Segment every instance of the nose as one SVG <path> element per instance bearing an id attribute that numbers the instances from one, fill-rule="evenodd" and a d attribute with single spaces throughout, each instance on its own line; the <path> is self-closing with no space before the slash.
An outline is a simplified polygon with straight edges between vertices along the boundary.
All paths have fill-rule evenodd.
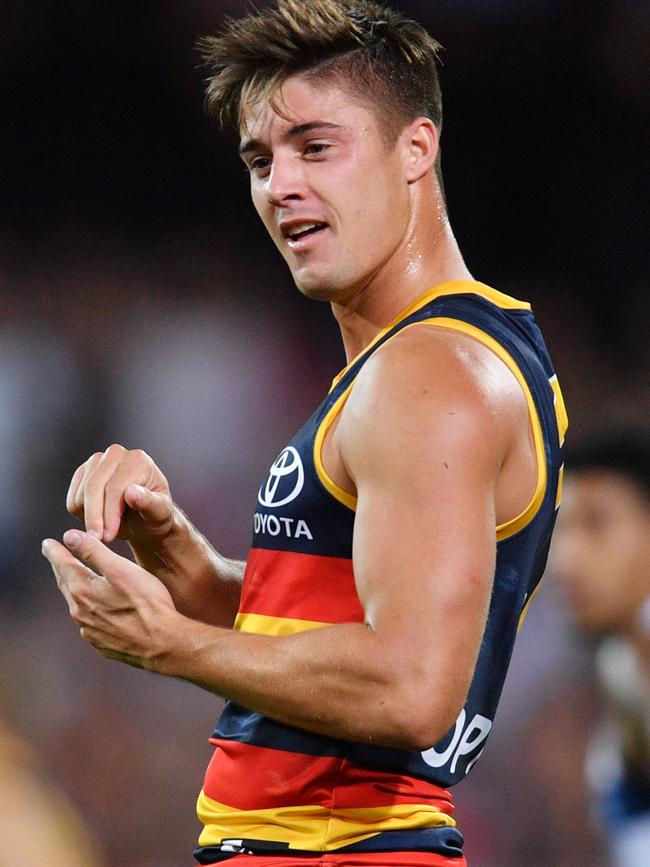
<path id="1" fill-rule="evenodd" d="M 290 201 L 299 201 L 305 198 L 305 183 L 304 176 L 300 162 L 291 155 L 275 154 L 267 184 L 267 199 L 270 204 L 281 207 Z"/>

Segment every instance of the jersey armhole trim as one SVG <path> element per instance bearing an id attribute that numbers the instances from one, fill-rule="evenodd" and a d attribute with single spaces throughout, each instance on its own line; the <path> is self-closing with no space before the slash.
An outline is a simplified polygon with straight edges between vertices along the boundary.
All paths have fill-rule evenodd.
<path id="1" fill-rule="evenodd" d="M 377 343 L 392 329 L 414 312 L 441 297 L 463 294 L 473 295 L 488 301 L 501 309 L 514 311 L 518 310 L 531 311 L 531 304 L 509 296 L 479 281 L 469 279 L 463 280 L 448 281 L 434 286 L 416 298 L 403 310 L 384 328 L 378 333 L 368 346 L 357 355 L 333 378 L 330 393 L 345 374 L 363 354 L 368 352 Z"/>
<path id="2" fill-rule="evenodd" d="M 509 368 L 519 383 L 526 399 L 533 434 L 537 463 L 537 481 L 535 491 L 529 504 L 515 517 L 496 527 L 496 540 L 502 541 L 515 535 L 532 521 L 542 504 L 546 490 L 547 480 L 547 468 L 543 434 L 538 411 L 528 384 L 515 359 L 498 341 L 486 332 L 462 320 L 444 317 L 433 317 L 408 324 L 403 330 L 420 325 L 431 325 L 461 332 L 473 338 L 494 352 Z M 313 454 L 314 463 L 318 477 L 325 488 L 333 497 L 352 511 L 356 511 L 357 497 L 342 488 L 328 475 L 322 460 L 322 450 L 325 437 L 348 398 L 354 383 L 354 379 L 328 411 L 318 428 L 314 441 Z M 388 342 L 398 335 L 400 331 L 390 337 Z"/>
<path id="3" fill-rule="evenodd" d="M 515 535 L 529 524 L 533 520 L 542 504 L 546 492 L 547 482 L 547 467 L 543 433 L 539 414 L 528 383 L 515 359 L 497 340 L 485 331 L 462 320 L 443 317 L 434 317 L 414 324 L 428 324 L 461 332 L 475 339 L 495 353 L 506 365 L 517 379 L 526 399 L 529 417 L 532 429 L 537 463 L 537 479 L 535 491 L 528 505 L 517 515 L 496 527 L 496 541 L 502 541 Z"/>
<path id="4" fill-rule="evenodd" d="M 354 383 L 354 379 L 328 411 L 323 420 L 318 427 L 314 441 L 313 452 L 314 465 L 319 479 L 327 491 L 337 500 L 352 511 L 356 511 L 357 497 L 342 488 L 330 477 L 325 469 L 322 458 L 322 450 L 325 437 L 349 396 Z"/>

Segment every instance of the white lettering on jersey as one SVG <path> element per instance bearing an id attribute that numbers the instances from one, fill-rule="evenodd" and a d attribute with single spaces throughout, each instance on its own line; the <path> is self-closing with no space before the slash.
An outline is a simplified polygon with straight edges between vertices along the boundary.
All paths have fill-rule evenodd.
<path id="1" fill-rule="evenodd" d="M 299 538 L 301 536 L 306 536 L 309 540 L 313 540 L 313 537 L 307 524 L 303 519 L 299 519 L 297 525 L 295 534 L 295 538 Z"/>
<path id="2" fill-rule="evenodd" d="M 302 519 L 297 519 L 272 515 L 256 512 L 254 515 L 254 532 L 257 534 L 267 534 L 274 537 L 283 535 L 287 538 L 292 538 L 297 539 L 303 537 L 309 540 L 313 540 L 313 535 L 307 523 Z"/>
<path id="3" fill-rule="evenodd" d="M 474 752 L 477 746 L 486 740 L 492 726 L 492 721 L 480 714 L 476 714 L 466 727 L 466 712 L 463 707 L 456 721 L 453 735 L 449 744 L 443 752 L 439 752 L 433 747 L 421 753 L 423 759 L 429 766 L 439 768 L 451 761 L 449 769 L 451 773 L 455 773 L 459 759 Z M 466 766 L 465 771 L 466 775 L 480 756 L 481 750 Z"/>
<path id="4" fill-rule="evenodd" d="M 449 761 L 459 741 L 466 718 L 466 711 L 462 709 L 456 722 L 453 736 L 449 745 L 445 751 L 440 753 L 433 747 L 423 752 L 422 757 L 427 764 L 432 767 L 442 767 Z"/>

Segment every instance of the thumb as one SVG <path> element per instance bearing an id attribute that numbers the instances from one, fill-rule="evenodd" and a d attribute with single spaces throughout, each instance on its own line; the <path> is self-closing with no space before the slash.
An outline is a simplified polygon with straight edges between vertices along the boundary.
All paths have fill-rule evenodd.
<path id="1" fill-rule="evenodd" d="M 128 573 L 139 570 L 137 566 L 127 559 L 114 552 L 104 544 L 96 537 L 88 533 L 75 529 L 66 532 L 63 536 L 63 540 L 67 548 L 75 555 L 112 582 Z"/>
<path id="2" fill-rule="evenodd" d="M 174 609 L 174 602 L 167 588 L 153 575 L 130 560 L 114 552 L 96 537 L 77 529 L 67 531 L 63 537 L 64 543 L 74 556 L 85 562 L 96 572 L 105 578 L 113 588 L 124 595 L 134 604 L 139 600 L 146 598 L 149 603 L 161 604 L 168 608 Z"/>
<path id="3" fill-rule="evenodd" d="M 128 507 L 137 512 L 147 524 L 157 526 L 169 521 L 172 516 L 172 503 L 169 495 L 161 492 L 155 492 L 139 484 L 131 484 L 124 490 L 124 498 Z"/>

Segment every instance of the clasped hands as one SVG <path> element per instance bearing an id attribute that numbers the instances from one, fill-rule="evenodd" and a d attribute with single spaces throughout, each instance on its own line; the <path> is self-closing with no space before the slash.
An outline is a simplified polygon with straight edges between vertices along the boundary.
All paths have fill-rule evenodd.
<path id="1" fill-rule="evenodd" d="M 63 535 L 63 544 L 53 539 L 44 539 L 42 552 L 51 565 L 59 587 L 68 604 L 71 617 L 80 627 L 81 636 L 105 656 L 142 668 L 158 670 L 172 642 L 179 619 L 187 619 L 177 612 L 170 592 L 161 580 L 145 568 L 114 552 L 105 543 L 119 537 L 127 540 L 140 562 L 155 562 L 157 549 L 161 541 L 173 531 L 174 509 L 166 479 L 149 456 L 139 450 L 129 451 L 114 444 L 106 452 L 93 454 L 73 475 L 67 498 L 67 509 L 85 522 L 86 531 L 70 530 Z"/>

